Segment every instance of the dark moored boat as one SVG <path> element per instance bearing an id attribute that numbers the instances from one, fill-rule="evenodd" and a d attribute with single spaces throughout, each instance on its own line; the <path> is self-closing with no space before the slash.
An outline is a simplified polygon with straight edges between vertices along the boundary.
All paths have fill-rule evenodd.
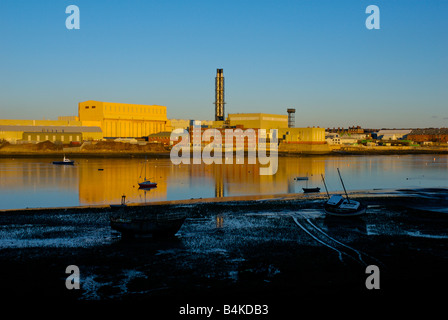
<path id="1" fill-rule="evenodd" d="M 304 193 L 313 193 L 320 192 L 320 188 L 319 187 L 315 187 L 313 188 L 302 188 Z"/>
<path id="2" fill-rule="evenodd" d="M 141 189 L 150 189 L 155 188 L 157 187 L 157 183 L 153 182 L 150 181 L 145 178 L 146 179 L 142 182 L 138 182 L 140 190 Z"/>
<path id="3" fill-rule="evenodd" d="M 129 217 L 111 216 L 110 219 L 111 228 L 120 232 L 126 237 L 131 236 L 150 236 L 155 237 L 172 236 L 176 234 L 181 227 L 186 217 L 184 214 L 149 214 L 148 216 L 135 218 Z"/>
<path id="4" fill-rule="evenodd" d="M 146 164 L 147 160 L 145 158 L 145 163 L 144 167 L 145 171 L 145 177 L 143 181 L 142 182 L 138 182 L 140 190 L 141 189 L 148 189 L 155 188 L 157 187 L 157 183 L 146 178 Z M 140 173 L 140 177 L 141 179 L 141 175 Z M 143 170 L 143 167 L 142 168 Z"/>

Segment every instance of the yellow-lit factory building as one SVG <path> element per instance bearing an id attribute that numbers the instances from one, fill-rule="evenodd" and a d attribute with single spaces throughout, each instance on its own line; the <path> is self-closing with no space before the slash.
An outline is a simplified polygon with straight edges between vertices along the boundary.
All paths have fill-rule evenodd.
<path id="1" fill-rule="evenodd" d="M 262 129 L 270 130 L 273 129 L 278 129 L 278 137 L 281 142 L 292 144 L 326 144 L 325 135 L 325 128 L 317 128 L 313 127 L 301 128 L 289 127 L 292 125 L 288 115 L 256 113 L 237 113 L 237 114 L 228 114 L 227 122 L 230 127 L 241 126 L 245 128 Z"/>
<path id="2" fill-rule="evenodd" d="M 102 129 L 104 138 L 125 137 L 138 137 L 147 136 L 151 134 L 166 131 L 171 131 L 171 127 L 170 122 L 167 118 L 167 111 L 165 106 L 153 105 L 144 105 L 121 103 L 104 102 L 91 100 L 78 103 L 78 113 L 79 119 L 84 126 L 97 126 Z"/>
<path id="3" fill-rule="evenodd" d="M 238 113 L 236 114 L 228 114 L 228 122 L 230 126 L 242 125 L 246 128 L 267 129 L 273 129 L 288 128 L 288 116 L 286 115 L 273 114 L 255 113 Z"/>

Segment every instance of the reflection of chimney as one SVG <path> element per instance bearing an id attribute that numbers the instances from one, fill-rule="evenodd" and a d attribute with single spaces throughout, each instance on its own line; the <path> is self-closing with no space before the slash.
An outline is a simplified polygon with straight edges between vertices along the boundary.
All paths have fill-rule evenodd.
<path id="1" fill-rule="evenodd" d="M 217 69 L 217 74 L 215 80 L 215 121 L 224 121 L 224 103 L 225 105 L 224 98 L 224 84 L 223 69 Z"/>
<path id="2" fill-rule="evenodd" d="M 287 110 L 288 116 L 288 128 L 294 128 L 295 126 L 295 112 L 296 110 L 292 108 L 288 108 Z"/>

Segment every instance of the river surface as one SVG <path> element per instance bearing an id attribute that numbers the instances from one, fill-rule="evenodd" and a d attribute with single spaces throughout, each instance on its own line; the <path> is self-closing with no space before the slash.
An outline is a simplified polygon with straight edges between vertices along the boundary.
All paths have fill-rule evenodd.
<path id="1" fill-rule="evenodd" d="M 322 192 L 325 191 L 321 175 L 325 176 L 329 191 L 343 191 L 337 170 L 339 168 L 347 191 L 360 190 L 435 187 L 448 187 L 448 155 L 388 155 L 386 156 L 340 156 L 278 157 L 278 172 L 274 175 L 260 175 L 260 165 L 243 163 L 227 164 L 173 164 L 169 158 L 144 160 L 140 158 L 75 158 L 75 166 L 60 166 L 51 164 L 54 159 L 32 158 L 0 159 L 0 209 L 8 209 L 112 204 L 119 203 L 124 194 L 127 202 L 141 203 L 165 200 L 174 200 L 244 195 L 300 193 L 303 187 L 320 187 Z M 139 189 L 138 182 L 146 176 L 158 183 L 157 188 L 149 190 Z M 296 180 L 297 177 L 308 177 L 308 180 Z"/>

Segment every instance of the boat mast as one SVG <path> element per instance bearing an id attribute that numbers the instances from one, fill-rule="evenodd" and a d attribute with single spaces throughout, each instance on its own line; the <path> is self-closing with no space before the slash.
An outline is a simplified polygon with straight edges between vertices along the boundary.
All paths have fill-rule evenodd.
<path id="1" fill-rule="evenodd" d="M 321 174 L 322 180 L 324 184 L 328 198 L 330 198 L 328 190 L 326 184 L 323 174 Z"/>
<path id="2" fill-rule="evenodd" d="M 145 166 L 144 164 L 145 168 L 145 176 L 144 181 L 147 181 L 146 177 L 146 173 L 147 159 L 145 154 Z"/>
<path id="3" fill-rule="evenodd" d="M 348 202 L 350 202 L 349 197 L 346 191 L 342 178 L 338 167 L 337 170 L 338 172 L 343 188 L 347 198 Z"/>

